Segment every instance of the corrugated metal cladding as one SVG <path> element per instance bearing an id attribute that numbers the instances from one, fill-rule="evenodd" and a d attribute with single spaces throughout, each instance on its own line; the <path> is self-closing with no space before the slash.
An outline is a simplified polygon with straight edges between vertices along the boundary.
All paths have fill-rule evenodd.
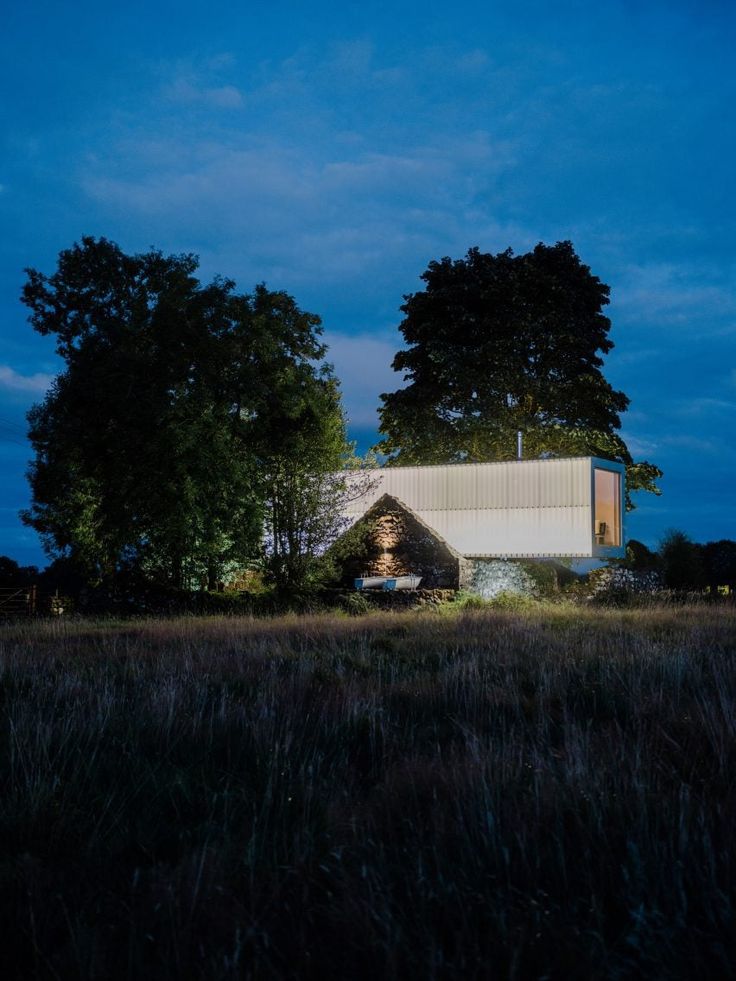
<path id="1" fill-rule="evenodd" d="M 461 554 L 469 556 L 592 556 L 591 458 L 576 458 L 425 467 L 383 468 L 370 472 L 375 486 L 345 510 L 351 518 L 358 519 L 382 494 L 390 494 L 406 504 Z"/>

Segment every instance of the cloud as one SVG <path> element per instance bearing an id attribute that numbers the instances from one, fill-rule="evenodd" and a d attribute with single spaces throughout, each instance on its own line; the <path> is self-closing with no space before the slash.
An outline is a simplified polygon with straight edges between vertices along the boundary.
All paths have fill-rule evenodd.
<path id="1" fill-rule="evenodd" d="M 665 327 L 677 326 L 678 331 L 690 329 L 702 335 L 704 328 L 703 320 L 710 321 L 705 328 L 711 334 L 722 334 L 736 314 L 736 293 L 729 284 L 713 281 L 711 270 L 694 269 L 691 262 L 687 264 L 663 263 L 627 267 L 623 270 L 613 298 L 616 309 L 627 317 Z"/>
<path id="2" fill-rule="evenodd" d="M 617 342 L 612 354 L 608 355 L 610 359 L 609 363 L 619 369 L 625 367 L 635 367 L 641 365 L 648 365 L 655 364 L 661 359 L 662 354 L 661 350 L 653 347 L 637 348 L 632 346 L 628 349 L 619 349 Z M 630 412 L 627 412 L 627 418 L 631 418 Z"/>
<path id="3" fill-rule="evenodd" d="M 347 74 L 351 74 L 360 76 L 368 74 L 371 69 L 374 56 L 374 46 L 372 42 L 366 39 L 356 39 L 358 40 L 342 41 L 334 45 L 333 50 L 327 64 L 330 68 L 336 71 L 343 77 Z"/>
<path id="4" fill-rule="evenodd" d="M 249 256 L 257 269 L 257 278 L 303 283 L 377 282 L 382 273 L 392 276 L 401 269 L 418 276 L 428 259 L 453 252 L 462 255 L 471 244 L 532 242 L 535 236 L 518 227 L 491 220 L 477 201 L 478 191 L 509 165 L 513 150 L 505 144 L 495 144 L 488 133 L 474 132 L 447 144 L 428 142 L 403 151 L 380 152 L 362 147 L 312 145 L 296 148 L 275 139 L 236 147 L 225 141 L 142 140 L 128 172 L 115 174 L 104 160 L 82 177 L 85 192 L 114 215 L 132 216 L 163 228 L 165 236 L 211 241 L 216 228 L 216 249 L 223 255 Z M 477 230 L 470 241 L 466 234 L 469 223 Z M 134 147 L 127 143 L 125 153 L 133 155 Z"/>
<path id="5" fill-rule="evenodd" d="M 198 106 L 210 109 L 239 109 L 244 103 L 243 95 L 240 87 L 234 83 L 230 77 L 236 69 L 236 60 L 230 52 L 224 52 L 205 59 L 184 59 L 160 65 L 157 70 L 163 84 L 157 89 L 153 104 L 149 108 L 155 110 L 160 107 L 160 102 L 178 104 L 184 106 Z"/>
<path id="6" fill-rule="evenodd" d="M 707 397 L 699 397 L 682 402 L 672 410 L 679 415 L 687 417 L 706 417 L 726 413 L 730 413 L 736 411 L 736 402 L 730 400 Z"/>
<path id="7" fill-rule="evenodd" d="M 405 80 L 379 97 L 365 98 L 366 114 L 343 120 L 332 104 L 364 90 L 352 75 L 341 81 L 338 96 L 332 79 L 329 99 L 323 98 L 324 73 L 341 58 L 363 66 L 374 76 L 371 46 L 362 42 L 339 49 L 308 71 L 310 63 L 304 56 L 271 70 L 263 67 L 259 85 L 245 85 L 248 126 L 234 127 L 180 117 L 170 126 L 168 118 L 153 125 L 144 115 L 132 127 L 127 120 L 117 137 L 95 157 L 83 159 L 78 179 L 92 206 L 103 210 L 108 224 L 144 225 L 147 243 L 186 242 L 204 257 L 227 257 L 219 271 L 265 279 L 275 285 L 330 284 L 364 281 L 364 290 L 395 297 L 394 308 L 430 259 L 449 254 L 462 255 L 471 244 L 494 249 L 528 247 L 540 239 L 538 230 L 523 228 L 515 217 L 501 218 L 502 181 L 517 165 L 517 142 L 481 125 L 457 129 L 432 107 L 431 120 L 426 120 L 427 99 L 414 112 L 409 105 L 414 82 Z M 181 71 L 180 95 L 192 98 L 192 75 Z M 233 269 L 233 255 L 241 266 Z"/>
<path id="8" fill-rule="evenodd" d="M 188 105 L 198 105 L 215 108 L 231 109 L 241 107 L 243 103 L 243 97 L 239 89 L 232 85 L 226 85 L 211 87 L 202 85 L 191 79 L 180 77 L 164 88 L 164 97 L 172 102 Z"/>
<path id="9" fill-rule="evenodd" d="M 716 439 L 687 434 L 681 434 L 664 436 L 661 441 L 663 445 L 673 447 L 677 449 L 685 450 L 689 453 L 705 453 L 712 454 L 722 452 L 723 448 L 722 444 Z"/>
<path id="10" fill-rule="evenodd" d="M 221 52 L 208 58 L 204 63 L 204 68 L 210 71 L 218 71 L 224 69 L 232 69 L 236 64 L 237 60 L 235 56 L 232 52 Z"/>
<path id="11" fill-rule="evenodd" d="M 453 105 L 438 106 L 432 96 L 417 88 L 419 76 L 427 73 L 422 54 L 407 62 L 378 62 L 371 42 L 359 39 L 331 45 L 325 53 L 302 51 L 276 65 L 266 62 L 251 71 L 235 76 L 231 56 L 198 63 L 177 62 L 159 70 L 167 76 L 160 92 L 168 102 L 231 107 L 247 104 L 247 128 L 209 128 L 212 142 L 203 144 L 201 120 L 161 113 L 155 99 L 134 116 L 121 119 L 122 132 L 95 158 L 95 174 L 85 173 L 83 179 L 121 181 L 144 177 L 147 158 L 138 156 L 138 149 L 154 143 L 175 145 L 179 161 L 175 174 L 163 174 L 164 179 L 192 176 L 192 166 L 207 151 L 218 157 L 220 167 L 252 153 L 262 157 L 259 184 L 268 177 L 270 163 L 279 166 L 278 158 L 290 154 L 299 159 L 307 172 L 333 167 L 354 184 L 364 185 L 367 177 L 373 189 L 381 172 L 388 181 L 398 176 L 397 194 L 413 182 L 412 166 L 418 154 L 423 157 L 421 190 L 434 192 L 487 190 L 488 179 L 515 165 L 515 142 L 481 125 L 468 125 L 468 119 L 457 120 Z M 449 85 L 456 76 L 458 62 L 478 66 L 486 56 L 476 49 L 455 54 L 432 72 L 432 83 L 443 88 L 442 77 Z M 363 149 L 360 159 L 344 157 L 347 138 Z M 245 164 L 244 179 L 258 178 Z M 432 151 L 438 165 L 428 173 Z M 226 196 L 230 184 L 220 186 L 220 192 Z M 454 174 L 448 173 L 447 161 L 454 164 Z"/>
<path id="12" fill-rule="evenodd" d="M 483 71 L 490 66 L 490 60 L 486 52 L 480 49 L 475 49 L 461 55 L 457 60 L 456 65 L 458 71 L 470 74 L 475 74 Z"/>
<path id="13" fill-rule="evenodd" d="M 626 444 L 630 452 L 634 458 L 643 457 L 656 453 L 658 447 L 658 443 L 652 439 L 641 438 L 624 431 L 622 431 L 621 436 Z"/>
<path id="14" fill-rule="evenodd" d="M 0 388 L 10 392 L 37 395 L 44 395 L 54 379 L 53 375 L 41 372 L 30 375 L 24 375 L 7 365 L 0 365 Z"/>
<path id="15" fill-rule="evenodd" d="M 325 331 L 325 340 L 328 345 L 327 359 L 334 364 L 336 373 L 341 382 L 344 402 L 349 421 L 353 427 L 374 428 L 378 423 L 379 394 L 394 390 L 402 385 L 401 375 L 391 370 L 391 363 L 396 353 L 399 339 L 391 340 L 385 337 L 366 334 L 348 335 L 344 333 Z"/>

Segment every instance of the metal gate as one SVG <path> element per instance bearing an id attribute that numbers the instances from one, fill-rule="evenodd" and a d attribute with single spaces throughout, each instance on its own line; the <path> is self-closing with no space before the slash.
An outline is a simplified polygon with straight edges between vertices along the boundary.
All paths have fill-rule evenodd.
<path id="1" fill-rule="evenodd" d="M 12 617 L 32 616 L 37 612 L 38 600 L 37 587 L 34 585 L 22 587 L 0 587 L 0 619 Z"/>

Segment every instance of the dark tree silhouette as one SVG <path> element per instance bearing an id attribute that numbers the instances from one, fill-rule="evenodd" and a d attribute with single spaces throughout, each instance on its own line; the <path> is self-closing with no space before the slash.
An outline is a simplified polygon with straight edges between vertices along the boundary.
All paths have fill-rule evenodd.
<path id="1" fill-rule="evenodd" d="M 602 356 L 611 350 L 610 321 L 603 313 L 610 291 L 579 259 L 569 241 L 551 246 L 539 244 L 531 253 L 515 256 L 510 249 L 493 256 L 472 248 L 464 259 L 432 261 L 423 276 L 425 290 L 406 296 L 400 329 L 408 346 L 394 358 L 393 368 L 403 372 L 407 387 L 382 395 L 380 452 L 387 454 L 391 464 L 423 464 L 504 460 L 515 457 L 517 430 L 523 431 L 526 456 L 594 454 L 626 464 L 628 490 L 658 491 L 655 482 L 662 472 L 647 462 L 634 462 L 618 430 L 629 401 L 623 392 L 614 390 L 602 374 Z"/>
<path id="2" fill-rule="evenodd" d="M 232 566 L 240 566 L 260 550 L 271 460 L 301 463 L 287 434 L 318 406 L 331 417 L 333 440 L 325 450 L 324 466 L 335 466 L 335 449 L 344 439 L 344 425 L 335 380 L 322 361 L 325 351 L 318 316 L 301 311 L 289 295 L 257 286 L 252 294 L 238 294 L 232 281 L 218 277 L 205 286 L 195 276 L 199 261 L 192 255 L 166 256 L 157 251 L 129 256 L 109 240 L 88 238 L 60 254 L 57 271 L 49 277 L 31 268 L 23 293 L 35 330 L 54 336 L 64 367 L 44 401 L 29 413 L 30 437 L 36 454 L 29 473 L 33 499 L 23 519 L 40 532 L 51 557 L 71 557 L 99 581 L 112 579 L 131 564 L 153 579 L 175 586 L 213 584 Z"/>

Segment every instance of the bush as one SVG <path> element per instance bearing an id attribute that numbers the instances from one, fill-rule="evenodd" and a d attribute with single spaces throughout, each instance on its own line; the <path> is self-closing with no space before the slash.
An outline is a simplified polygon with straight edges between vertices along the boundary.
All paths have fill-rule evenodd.
<path id="1" fill-rule="evenodd" d="M 518 563 L 525 573 L 531 580 L 534 586 L 534 595 L 541 597 L 551 597 L 559 591 L 560 579 L 564 577 L 568 581 L 577 579 L 576 574 L 557 563 L 552 562 L 523 560 Z"/>
<path id="2" fill-rule="evenodd" d="M 488 607 L 489 602 L 476 592 L 461 590 L 450 600 L 442 608 L 452 611 L 484 609 Z"/>
<path id="3" fill-rule="evenodd" d="M 338 608 L 353 616 L 359 616 L 370 612 L 373 608 L 370 599 L 361 592 L 357 591 L 352 593 L 342 594 L 338 598 Z"/>
<path id="4" fill-rule="evenodd" d="M 676 530 L 671 530 L 666 533 L 660 545 L 660 553 L 664 570 L 664 582 L 669 588 L 677 590 L 700 590 L 706 585 L 706 579 L 701 546 L 695 543 L 683 532 Z"/>
<path id="5" fill-rule="evenodd" d="M 499 592 L 491 598 L 486 599 L 476 593 L 468 591 L 460 591 L 451 599 L 441 604 L 440 611 L 446 613 L 452 613 L 491 610 L 501 610 L 513 612 L 522 612 L 530 610 L 538 610 L 541 605 L 539 600 L 533 597 L 510 591 Z"/>
<path id="6" fill-rule="evenodd" d="M 520 562 L 497 559 L 476 561 L 470 585 L 470 591 L 485 600 L 490 600 L 504 593 L 509 593 L 530 596 L 536 596 L 540 594 L 540 590 L 535 580 Z M 528 563 L 534 566 L 542 563 Z"/>
<path id="7" fill-rule="evenodd" d="M 658 569 L 660 566 L 660 558 L 658 554 L 650 550 L 646 545 L 635 539 L 632 539 L 627 542 L 626 549 L 626 558 L 620 563 L 626 568 L 637 571 L 649 571 Z"/>
<path id="8" fill-rule="evenodd" d="M 540 609 L 543 605 L 537 598 L 518 593 L 508 592 L 502 592 L 489 601 L 487 605 L 493 609 L 514 612 L 523 612 Z"/>
<path id="9" fill-rule="evenodd" d="M 659 573 L 653 570 L 645 571 L 637 571 L 618 566 L 608 566 L 593 570 L 588 574 L 588 599 L 611 603 L 620 602 L 629 602 L 633 597 L 652 596 L 662 592 L 663 586 L 662 579 Z"/>

